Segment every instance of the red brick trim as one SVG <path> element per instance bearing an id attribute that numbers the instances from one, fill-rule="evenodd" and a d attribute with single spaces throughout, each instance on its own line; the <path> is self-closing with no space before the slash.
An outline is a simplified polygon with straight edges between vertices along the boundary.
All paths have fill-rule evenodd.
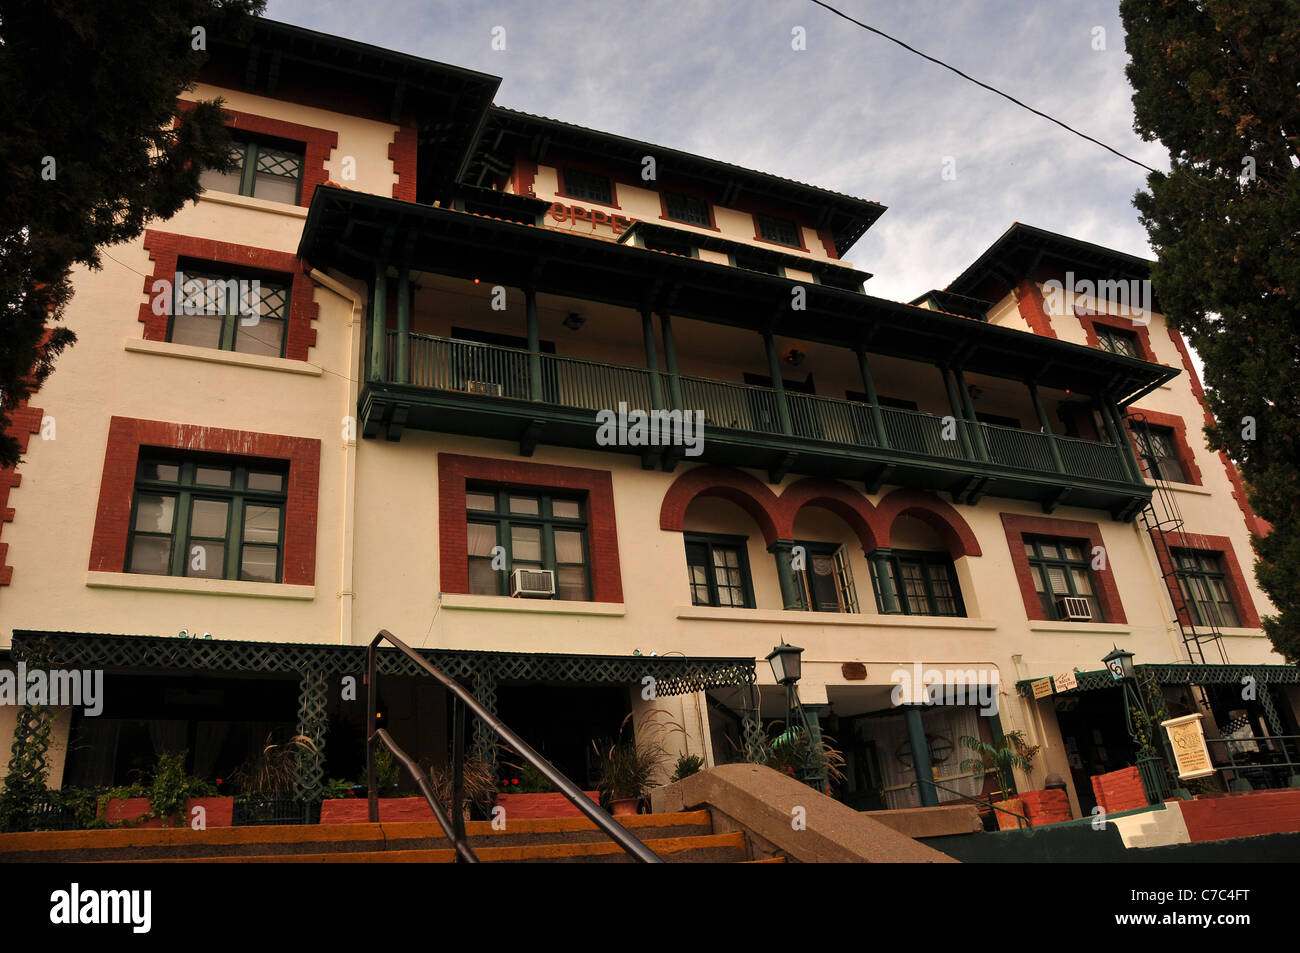
<path id="1" fill-rule="evenodd" d="M 881 546 L 875 525 L 876 513 L 870 501 L 843 483 L 823 478 L 806 478 L 788 486 L 779 497 L 780 515 L 778 534 L 780 539 L 795 539 L 795 519 L 802 508 L 811 506 L 828 510 L 847 522 L 857 535 L 864 552 L 868 554 Z"/>
<path id="2" fill-rule="evenodd" d="M 825 228 L 819 228 L 817 232 L 818 237 L 822 244 L 824 249 L 831 260 L 841 260 L 830 230 Z"/>
<path id="3" fill-rule="evenodd" d="M 1140 356 L 1149 363 L 1160 363 L 1155 356 L 1151 343 L 1149 325 L 1137 323 L 1130 319 L 1093 311 L 1076 306 L 1075 313 L 1085 333 L 1087 345 L 1094 347 L 1101 347 L 1095 326 L 1099 325 L 1135 334 Z"/>
<path id="4" fill-rule="evenodd" d="M 1215 552 L 1221 555 L 1226 581 L 1243 628 L 1260 628 L 1260 618 L 1229 537 L 1187 533 L 1169 533 L 1164 537 L 1168 546 L 1158 544 L 1153 536 L 1154 546 L 1161 568 L 1167 579 L 1171 579 L 1174 568 L 1170 562 L 1168 547 L 1172 548 Z M 1180 621 L 1185 625 L 1193 624 L 1180 587 L 1175 582 L 1170 591 Z"/>
<path id="5" fill-rule="evenodd" d="M 1225 452 L 1219 450 L 1218 454 L 1233 489 L 1232 495 L 1242 513 L 1248 532 L 1257 535 L 1264 536 L 1271 532 L 1271 524 L 1257 516 L 1250 504 L 1240 474 L 1235 465 Z M 1184 340 L 1179 332 L 1171 326 L 1167 326 L 1167 332 L 1179 353 L 1193 393 L 1202 407 L 1205 423 L 1208 427 L 1216 423 L 1206 401 L 1204 391 L 1200 383 Z"/>
<path id="6" fill-rule="evenodd" d="M 1200 797 L 1193 800 L 1180 802 L 1178 806 L 1189 834 L 1189 842 L 1196 843 L 1251 837 L 1270 834 L 1292 834 L 1300 829 L 1300 791 L 1283 789 L 1236 793 L 1220 797 Z"/>
<path id="7" fill-rule="evenodd" d="M 1044 299 L 1040 289 L 1035 281 L 1024 279 L 1013 289 L 1018 303 L 1019 314 L 1026 322 L 1033 333 L 1056 339 L 1057 335 L 1051 324 L 1051 319 L 1046 309 Z"/>
<path id="8" fill-rule="evenodd" d="M 309 206 L 315 187 L 326 183 L 329 177 L 326 167 L 331 150 L 338 147 L 338 131 L 269 118 L 222 108 L 228 127 L 255 135 L 263 135 L 303 143 L 305 152 L 299 204 L 304 207 Z M 179 100 L 177 104 L 178 112 L 183 113 L 194 108 L 193 101 Z"/>
<path id="9" fill-rule="evenodd" d="M 321 445 L 318 439 L 246 432 L 193 425 L 113 416 L 110 423 L 89 564 L 90 571 L 124 572 L 129 521 L 140 447 L 151 447 L 213 452 L 289 462 L 286 508 L 282 583 L 314 586 Z"/>
<path id="10" fill-rule="evenodd" d="M 538 165 L 526 157 L 521 149 L 516 154 L 516 158 L 514 174 L 514 189 L 516 194 L 535 197 L 535 181 L 538 170 Z"/>
<path id="11" fill-rule="evenodd" d="M 24 400 L 10 412 L 10 423 L 4 432 L 18 441 L 20 453 L 26 454 L 31 434 L 39 432 L 44 414 L 42 409 L 33 407 Z M 21 485 L 22 475 L 15 467 L 0 468 L 0 535 L 5 524 L 15 519 L 15 509 L 9 505 L 10 490 Z M 13 567 L 7 563 L 8 543 L 0 542 L 0 586 L 12 584 Z"/>
<path id="12" fill-rule="evenodd" d="M 150 299 L 139 306 L 139 321 L 145 325 L 144 339 L 166 341 L 169 315 L 154 313 L 154 300 L 160 292 L 155 292 L 155 282 L 166 281 L 169 289 L 174 282 L 178 259 L 182 257 L 233 265 L 281 274 L 291 279 L 290 306 L 285 353 L 288 359 L 307 360 L 309 348 L 316 344 L 316 330 L 311 326 L 320 309 L 313 299 L 314 286 L 309 276 L 307 263 L 290 253 L 148 229 L 142 243 L 154 265 L 154 272 L 145 279 L 144 290 Z"/>
<path id="13" fill-rule="evenodd" d="M 531 463 L 522 461 L 438 453 L 439 548 L 440 552 L 440 590 L 446 593 L 469 593 L 466 504 L 466 484 L 471 480 L 539 490 L 574 490 L 586 492 L 589 554 L 591 562 L 592 596 L 595 602 L 621 603 L 623 599 L 616 520 L 610 471 Z"/>
<path id="14" fill-rule="evenodd" d="M 1177 457 L 1187 479 L 1186 484 L 1202 486 L 1202 475 L 1187 437 L 1186 421 L 1180 416 L 1134 407 L 1128 407 L 1128 414 L 1142 414 L 1149 424 L 1173 430 Z M 1139 461 L 1141 456 L 1132 422 L 1126 418 L 1129 437 Z"/>
<path id="15" fill-rule="evenodd" d="M 685 472 L 675 480 L 668 490 L 661 505 L 660 526 L 663 531 L 683 532 L 686 510 L 690 503 L 698 496 L 723 498 L 737 504 L 754 518 L 769 546 L 781 538 L 778 528 L 783 525 L 783 507 L 777 496 L 766 486 L 753 477 L 738 470 L 715 466 L 702 466 Z"/>
<path id="16" fill-rule="evenodd" d="M 416 201 L 418 133 L 415 124 L 405 123 L 395 129 L 393 139 L 388 148 L 388 157 L 393 163 L 393 169 L 397 179 L 392 188 L 392 197 L 411 202 Z"/>
<path id="17" fill-rule="evenodd" d="M 893 524 L 900 515 L 915 517 L 937 531 L 943 538 L 953 559 L 963 556 L 981 556 L 982 552 L 975 534 L 959 512 L 934 494 L 916 490 L 899 488 L 893 491 L 881 500 L 876 509 L 876 522 L 878 537 L 889 547 Z"/>
<path id="18" fill-rule="evenodd" d="M 1023 539 L 1024 534 L 1082 540 L 1086 542 L 1086 554 L 1091 561 L 1094 547 L 1104 546 L 1100 528 L 1097 523 L 1004 513 L 1000 514 L 1015 572 L 1027 615 L 1029 620 L 1045 620 L 1033 580 Z M 1126 623 L 1127 619 L 1120 600 L 1111 562 L 1107 557 L 1104 570 L 1091 570 L 1106 623 Z"/>

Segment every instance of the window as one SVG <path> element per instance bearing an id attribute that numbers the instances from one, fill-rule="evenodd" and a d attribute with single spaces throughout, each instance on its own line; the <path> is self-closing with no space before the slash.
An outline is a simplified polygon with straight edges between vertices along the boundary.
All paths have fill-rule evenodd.
<path id="1" fill-rule="evenodd" d="M 1026 536 L 1024 542 L 1031 573 L 1045 618 L 1053 620 L 1061 619 L 1063 614 L 1058 607 L 1058 601 L 1065 597 L 1080 597 L 1088 601 L 1093 621 L 1104 622 L 1105 618 L 1095 592 L 1086 544 L 1082 541 Z"/>
<path id="2" fill-rule="evenodd" d="M 1177 455 L 1175 432 L 1169 428 L 1134 422 L 1132 426 L 1136 440 L 1143 475 L 1155 480 L 1163 480 L 1180 483 L 1187 483 L 1187 477 Z"/>
<path id="3" fill-rule="evenodd" d="M 587 555 L 587 530 L 582 502 L 577 499 L 501 488 L 470 488 L 466 492 L 468 529 L 469 591 L 476 594 L 509 595 L 509 576 L 514 569 L 550 570 L 555 573 L 557 599 L 589 602 L 591 591 Z M 499 555 L 501 560 L 497 569 L 493 564 Z M 500 546 L 502 551 L 494 555 L 493 548 Z"/>
<path id="4" fill-rule="evenodd" d="M 224 458 L 174 456 L 141 454 L 135 482 L 126 564 L 127 572 L 275 583 L 281 580 L 287 471 L 273 461 L 233 462 Z"/>
<path id="5" fill-rule="evenodd" d="M 762 256 L 737 253 L 732 256 L 735 267 L 781 277 L 784 273 L 782 267 Z"/>
<path id="6" fill-rule="evenodd" d="M 801 249 L 803 245 L 799 237 L 798 227 L 794 221 L 759 213 L 755 215 L 759 237 L 765 240 Z"/>
<path id="7" fill-rule="evenodd" d="M 747 538 L 739 537 L 687 533 L 684 538 L 693 605 L 754 608 L 747 550 Z"/>
<path id="8" fill-rule="evenodd" d="M 614 205 L 611 180 L 607 176 L 573 168 L 565 168 L 562 173 L 564 194 L 569 197 L 591 201 L 607 205 Z"/>
<path id="9" fill-rule="evenodd" d="M 692 196 L 666 190 L 662 193 L 666 219 L 707 228 L 713 227 L 708 204 L 705 200 Z"/>
<path id="10" fill-rule="evenodd" d="M 859 610 L 846 548 L 822 543 L 798 542 L 797 545 L 804 547 L 806 556 L 806 569 L 796 570 L 794 574 L 802 609 L 814 611 L 855 613 Z M 776 558 L 786 558 L 783 553 Z"/>
<path id="11" fill-rule="evenodd" d="M 1176 563 L 1179 584 L 1194 625 L 1207 627 L 1216 626 L 1236 627 L 1240 625 L 1240 618 L 1227 584 L 1221 554 L 1196 550 L 1174 550 L 1173 555 Z"/>
<path id="12" fill-rule="evenodd" d="M 298 204 L 301 192 L 301 184 L 305 150 L 302 145 L 291 144 L 246 138 L 237 135 L 230 154 L 239 166 L 228 174 L 206 169 L 200 176 L 200 183 L 203 189 L 245 195 L 290 204 Z"/>
<path id="13" fill-rule="evenodd" d="M 199 267 L 181 267 L 166 339 L 175 343 L 277 357 L 284 357 L 290 298 L 289 285 L 280 278 L 251 277 Z"/>
<path id="14" fill-rule="evenodd" d="M 881 595 L 878 574 L 882 565 L 888 574 L 888 582 L 896 595 L 898 606 L 895 612 L 912 615 L 953 616 L 966 616 L 951 556 L 945 553 L 896 550 L 883 559 L 870 561 L 878 609 L 882 614 L 889 611 Z"/>
<path id="15" fill-rule="evenodd" d="M 1136 358 L 1140 358 L 1137 334 L 1098 324 L 1095 326 L 1099 347 L 1112 353 Z"/>

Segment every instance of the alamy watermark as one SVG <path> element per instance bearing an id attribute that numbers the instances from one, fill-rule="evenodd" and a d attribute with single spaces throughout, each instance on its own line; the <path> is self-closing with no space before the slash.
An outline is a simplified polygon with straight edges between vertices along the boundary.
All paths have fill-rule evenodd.
<path id="1" fill-rule="evenodd" d="M 183 272 L 177 270 L 173 281 L 163 278 L 155 280 L 152 285 L 152 309 L 154 314 L 160 316 L 171 314 L 186 316 L 221 315 L 236 313 L 241 315 L 240 326 L 250 327 L 259 324 L 262 308 L 261 282 L 257 279 L 194 277 L 186 278 Z"/>
<path id="2" fill-rule="evenodd" d="M 982 715 L 989 716 L 998 714 L 999 674 L 998 669 L 945 669 L 924 667 L 917 661 L 909 668 L 898 668 L 891 675 L 891 701 L 894 706 L 909 704 L 970 706 L 978 706 Z"/>
<path id="3" fill-rule="evenodd" d="M 103 670 L 28 669 L 25 662 L 20 661 L 15 669 L 0 669 L 0 705 L 36 705 L 60 707 L 82 707 L 85 715 L 93 717 L 101 714 L 103 709 Z"/>
<path id="4" fill-rule="evenodd" d="M 627 402 L 620 402 L 617 410 L 602 409 L 595 414 L 599 426 L 596 437 L 597 445 L 604 446 L 659 447 L 676 446 L 683 447 L 685 456 L 696 457 L 702 453 L 704 437 L 704 412 L 699 410 L 651 410 L 629 409 Z"/>
<path id="5" fill-rule="evenodd" d="M 1043 283 L 1044 310 L 1051 314 L 1068 314 L 1073 312 L 1078 301 L 1087 298 L 1099 304 L 1108 304 L 1116 316 L 1128 318 L 1136 325 L 1149 325 L 1152 315 L 1152 289 L 1150 280 L 1104 280 L 1076 279 L 1073 271 L 1067 271 L 1065 281 L 1051 279 Z"/>

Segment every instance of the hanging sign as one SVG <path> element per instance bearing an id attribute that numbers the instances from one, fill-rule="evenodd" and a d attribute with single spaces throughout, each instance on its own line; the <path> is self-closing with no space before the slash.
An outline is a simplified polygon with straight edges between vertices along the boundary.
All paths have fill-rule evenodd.
<path id="1" fill-rule="evenodd" d="M 1034 698 L 1039 699 L 1052 694 L 1052 679 L 1050 677 L 1037 680 L 1031 683 L 1031 687 L 1033 691 Z"/>
<path id="2" fill-rule="evenodd" d="M 1178 770 L 1180 779 L 1187 780 L 1204 777 L 1214 774 L 1214 769 L 1204 737 L 1201 712 L 1190 715 L 1160 722 L 1167 732 Z"/>
<path id="3" fill-rule="evenodd" d="M 1053 679 L 1056 691 L 1059 692 L 1069 691 L 1077 689 L 1077 679 L 1074 671 L 1057 674 Z"/>

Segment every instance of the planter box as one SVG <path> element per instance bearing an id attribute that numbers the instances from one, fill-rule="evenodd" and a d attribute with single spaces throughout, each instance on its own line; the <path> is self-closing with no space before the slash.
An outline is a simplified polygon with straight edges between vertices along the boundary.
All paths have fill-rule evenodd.
<path id="1" fill-rule="evenodd" d="M 996 803 L 995 807 L 1001 809 L 993 811 L 999 830 L 1016 830 L 1021 829 L 1020 820 L 1011 814 L 1023 815 L 1025 811 L 1023 803 L 1019 798 L 1011 798 Z"/>
<path id="2" fill-rule="evenodd" d="M 583 816 L 561 793 L 541 793 L 537 794 L 497 794 L 495 805 L 505 808 L 507 821 L 513 819 L 574 817 Z M 403 797 L 399 798 L 379 798 L 379 817 L 381 822 L 394 822 L 405 821 L 437 823 L 424 797 Z M 369 820 L 368 799 L 364 796 L 355 798 L 328 799 L 322 800 L 320 824 L 365 823 Z M 595 803 L 599 801 L 598 791 L 585 792 Z"/>
<path id="3" fill-rule="evenodd" d="M 1068 797 L 1063 790 L 1036 790 L 1022 793 L 1020 797 L 1024 808 L 1023 812 L 1028 819 L 1030 826 L 1041 826 L 1066 821 L 1071 819 Z"/>
<path id="4" fill-rule="evenodd" d="M 192 812 L 194 807 L 201 806 L 205 812 L 204 824 L 207 828 L 233 826 L 234 797 L 207 797 L 187 800 L 184 811 L 170 822 L 173 827 L 189 827 L 193 817 Z M 148 798 L 130 798 L 126 799 L 111 799 L 103 807 L 103 818 L 110 823 L 124 823 L 129 826 L 140 828 L 160 828 L 164 826 L 162 817 L 139 820 L 150 812 L 150 802 Z"/>

